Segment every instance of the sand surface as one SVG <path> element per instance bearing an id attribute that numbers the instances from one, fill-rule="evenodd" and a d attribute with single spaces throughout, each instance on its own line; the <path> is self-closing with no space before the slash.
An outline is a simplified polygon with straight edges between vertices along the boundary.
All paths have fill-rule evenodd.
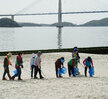
<path id="1" fill-rule="evenodd" d="M 48 54 L 43 54 L 42 57 L 42 71 L 43 71 L 45 75 L 45 79 L 43 80 L 37 79 L 39 80 L 33 79 L 31 79 L 30 74 L 30 61 L 31 55 L 25 55 L 23 56 L 24 64 L 24 68 L 22 71 L 22 77 L 23 81 L 17 81 L 17 77 L 15 81 L 4 81 L 0 80 L 0 99 L 108 99 L 108 55 L 102 55 L 84 54 L 80 54 L 81 58 L 81 63 L 87 56 L 91 56 L 93 58 L 95 70 L 95 76 L 92 78 L 89 77 L 89 74 L 87 78 L 84 77 L 84 71 L 83 67 L 79 64 L 79 68 L 81 73 L 81 75 L 75 78 L 71 77 L 68 77 L 68 74 L 63 75 L 64 77 L 65 78 L 57 79 L 55 76 L 55 64 L 54 64 L 57 58 L 59 58 L 62 56 L 64 56 L 66 61 L 65 62 L 64 66 L 68 67 L 67 66 L 67 63 L 68 61 L 71 57 L 71 53 L 50 53 Z M 0 57 L 0 77 L 2 80 L 3 68 L 3 58 L 5 57 Z M 14 66 L 16 56 L 12 56 L 11 61 Z M 14 67 L 11 67 L 10 65 L 10 69 L 11 75 L 13 75 Z"/>

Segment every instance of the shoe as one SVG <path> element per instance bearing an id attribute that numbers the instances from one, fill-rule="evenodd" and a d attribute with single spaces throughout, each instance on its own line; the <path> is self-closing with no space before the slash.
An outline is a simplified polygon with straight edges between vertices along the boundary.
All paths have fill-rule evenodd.
<path id="1" fill-rule="evenodd" d="M 63 76 L 59 76 L 59 78 L 63 78 Z"/>
<path id="2" fill-rule="evenodd" d="M 9 80 L 14 80 L 11 78 L 9 78 Z"/>
<path id="3" fill-rule="evenodd" d="M 5 78 L 1 79 L 4 80 L 8 80 Z"/>
<path id="4" fill-rule="evenodd" d="M 11 80 L 14 80 L 14 77 L 11 77 Z"/>
<path id="5" fill-rule="evenodd" d="M 68 76 L 71 77 L 71 75 Z"/>
<path id="6" fill-rule="evenodd" d="M 40 77 L 40 79 L 44 79 L 44 77 Z"/>
<path id="7" fill-rule="evenodd" d="M 23 79 L 19 79 L 17 80 L 21 80 Z"/>
<path id="8" fill-rule="evenodd" d="M 33 77 L 30 78 L 33 79 Z"/>
<path id="9" fill-rule="evenodd" d="M 34 79 L 38 79 L 38 77 L 34 77 Z"/>

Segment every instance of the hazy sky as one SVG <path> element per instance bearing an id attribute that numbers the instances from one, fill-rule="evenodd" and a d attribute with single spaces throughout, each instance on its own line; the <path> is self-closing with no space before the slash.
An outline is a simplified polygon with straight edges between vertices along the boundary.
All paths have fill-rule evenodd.
<path id="1" fill-rule="evenodd" d="M 24 13 L 34 13 L 51 12 L 57 12 L 58 10 L 58 0 L 0 0 L 0 14 L 7 14 Z M 63 10 L 63 12 L 76 11 L 89 11 L 96 10 L 94 11 L 103 10 L 107 10 L 108 12 L 108 0 L 62 0 Z M 88 21 L 98 19 L 96 20 L 103 18 L 108 17 L 108 13 L 106 14 L 86 14 L 70 15 L 63 15 L 63 21 L 66 21 L 75 23 L 79 24 L 84 23 Z M 21 22 L 27 22 L 44 23 L 52 23 L 57 21 L 57 16 L 55 15 L 51 16 L 31 16 L 19 17 L 15 17 L 15 20 Z M 27 9 L 23 9 L 25 8 L 27 7 Z"/>

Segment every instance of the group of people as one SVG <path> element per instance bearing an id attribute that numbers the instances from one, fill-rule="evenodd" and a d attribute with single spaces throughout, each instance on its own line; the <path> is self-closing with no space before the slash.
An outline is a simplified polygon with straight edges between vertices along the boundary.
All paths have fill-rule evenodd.
<path id="1" fill-rule="evenodd" d="M 19 52 L 16 58 L 15 69 L 16 69 L 14 75 L 12 76 L 10 75 L 9 66 L 10 65 L 12 65 L 10 61 L 10 59 L 12 55 L 11 53 L 8 53 L 6 57 L 4 59 L 4 71 L 2 80 L 8 80 L 5 77 L 6 73 L 8 75 L 9 79 L 10 80 L 14 80 L 16 76 L 17 78 L 18 76 L 18 80 L 22 80 L 21 75 L 22 71 L 21 73 L 21 69 L 23 68 L 23 63 L 22 54 L 23 56 L 22 52 Z M 42 53 L 40 51 L 36 54 L 32 54 L 32 57 L 30 61 L 30 62 L 31 78 L 38 79 L 37 74 L 39 72 L 40 79 L 43 79 L 44 78 L 41 73 L 42 73 L 41 66 L 41 57 Z M 78 67 L 78 63 L 80 63 L 80 58 L 79 54 L 78 49 L 77 47 L 74 47 L 74 50 L 72 54 L 72 58 L 68 61 L 68 73 L 70 78 L 73 75 L 75 77 L 80 74 Z M 65 67 L 63 66 L 65 65 L 63 65 L 65 61 L 65 59 L 66 58 L 62 57 L 58 59 L 57 60 L 55 63 L 55 68 L 56 76 L 57 78 L 61 78 L 63 77 L 62 74 L 61 72 L 60 74 L 60 70 Z M 85 77 L 87 77 L 87 68 L 89 68 L 89 71 L 93 66 L 93 61 L 91 57 L 87 57 L 83 62 L 85 70 Z M 91 77 L 93 76 L 91 75 L 90 75 Z"/>
<path id="2" fill-rule="evenodd" d="M 68 64 L 68 74 L 70 78 L 73 74 L 73 77 L 75 77 L 80 74 L 78 66 L 78 63 L 80 63 L 80 58 L 79 54 L 78 49 L 77 47 L 74 47 L 74 50 L 72 54 L 72 58 L 69 60 L 67 66 Z M 64 68 L 64 65 L 63 64 L 65 61 L 64 57 L 62 57 L 56 60 L 58 61 L 55 62 L 55 66 L 56 76 L 58 78 L 62 78 L 62 77 L 61 73 L 57 73 L 63 68 Z M 84 59 L 83 63 L 85 71 L 85 77 L 87 77 L 87 69 L 88 67 L 90 72 L 91 68 L 94 68 L 93 63 L 93 61 L 91 57 L 89 55 L 88 57 Z M 91 77 L 94 75 L 89 72 L 90 73 L 90 77 Z"/>
<path id="3" fill-rule="evenodd" d="M 19 52 L 17 58 L 16 56 L 16 61 L 15 66 L 17 73 L 12 76 L 10 75 L 9 66 L 10 65 L 12 65 L 10 61 L 10 59 L 12 55 L 11 53 L 8 53 L 6 57 L 4 59 L 4 71 L 2 80 L 7 80 L 5 77 L 6 73 L 8 75 L 9 79 L 10 80 L 14 80 L 16 76 L 17 77 L 18 75 L 18 80 L 22 80 L 21 77 L 21 68 L 23 68 L 23 65 L 22 54 L 23 53 Z"/>
<path id="4" fill-rule="evenodd" d="M 23 67 L 23 63 L 22 54 L 23 56 L 22 52 L 19 52 L 16 58 L 15 69 L 17 70 L 14 71 L 14 75 L 12 76 L 10 75 L 9 66 L 10 65 L 12 65 L 10 61 L 10 59 L 12 55 L 11 53 L 8 53 L 6 57 L 4 59 L 4 71 L 2 80 L 7 80 L 5 76 L 7 74 L 9 78 L 9 80 L 14 80 L 16 76 L 17 78 L 18 76 L 18 80 L 22 80 L 21 77 L 21 72 L 22 74 L 21 70 Z M 34 79 L 37 79 L 37 74 L 39 71 L 40 79 L 43 79 L 44 78 L 41 73 L 41 60 L 40 55 L 41 57 L 41 53 L 40 50 L 37 54 L 37 57 L 34 53 L 32 56 L 30 64 L 31 68 L 30 67 L 31 71 L 31 78 L 33 78 L 33 70 L 34 72 Z"/>

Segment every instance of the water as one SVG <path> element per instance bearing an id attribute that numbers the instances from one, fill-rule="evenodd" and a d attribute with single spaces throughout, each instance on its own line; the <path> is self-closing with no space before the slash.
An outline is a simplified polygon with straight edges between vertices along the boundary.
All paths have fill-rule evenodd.
<path id="1" fill-rule="evenodd" d="M 108 27 L 67 27 L 61 29 L 62 33 L 60 33 L 60 29 L 58 34 L 58 29 L 54 27 L 24 27 L 22 28 L 0 28 L 0 51 L 8 51 L 25 50 L 30 50 L 45 49 L 49 49 L 66 48 L 73 48 L 74 46 L 83 47 L 91 47 L 104 46 L 108 46 Z"/>

